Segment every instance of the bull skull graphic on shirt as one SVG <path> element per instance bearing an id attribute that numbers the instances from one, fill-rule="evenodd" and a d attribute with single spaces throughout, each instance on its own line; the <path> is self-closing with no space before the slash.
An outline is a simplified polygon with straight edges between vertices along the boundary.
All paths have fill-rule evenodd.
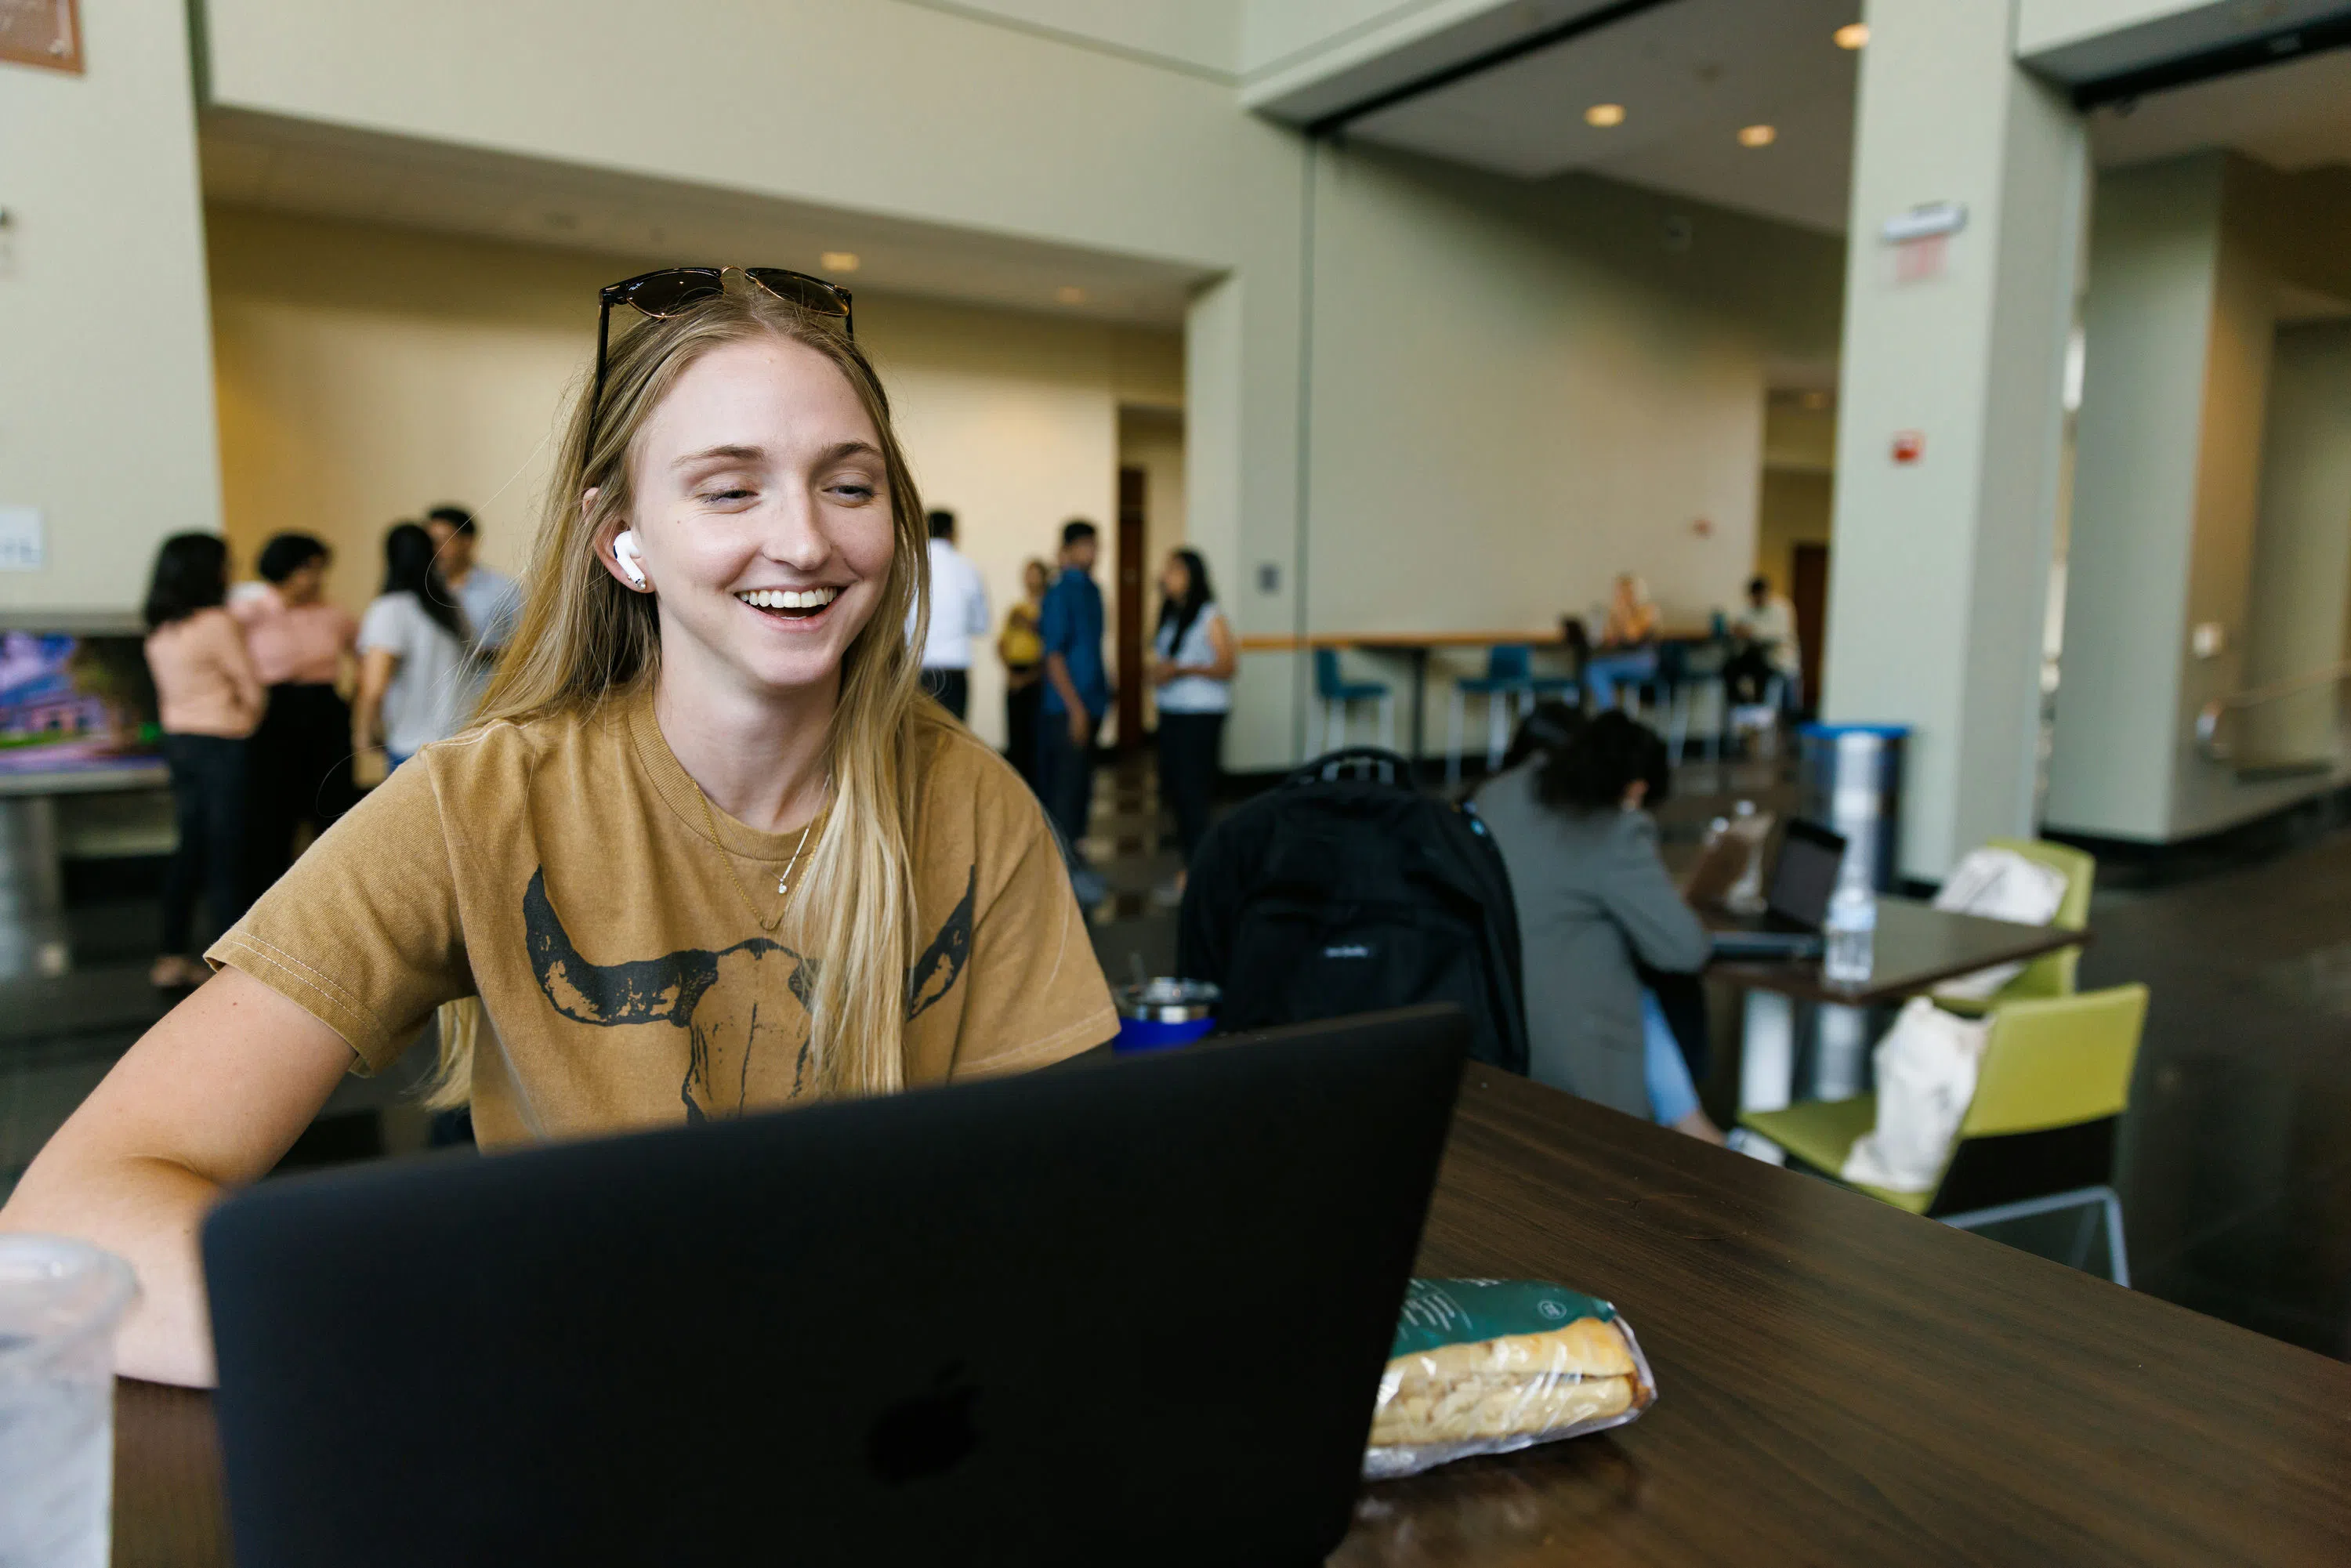
<path id="1" fill-rule="evenodd" d="M 559 1014 L 576 1021 L 606 1028 L 660 1023 L 687 1030 L 692 1048 L 681 1097 L 688 1123 L 740 1115 L 750 1097 L 753 1076 L 780 1055 L 791 1061 L 791 1095 L 806 1092 L 811 1044 L 810 1008 L 818 961 L 762 936 L 721 950 L 683 949 L 654 958 L 601 964 L 586 959 L 572 941 L 547 893 L 543 867 L 534 872 L 522 898 L 527 948 L 539 988 Z M 962 898 L 908 971 L 905 1014 L 910 1023 L 951 990 L 968 960 L 973 934 L 976 866 Z"/>

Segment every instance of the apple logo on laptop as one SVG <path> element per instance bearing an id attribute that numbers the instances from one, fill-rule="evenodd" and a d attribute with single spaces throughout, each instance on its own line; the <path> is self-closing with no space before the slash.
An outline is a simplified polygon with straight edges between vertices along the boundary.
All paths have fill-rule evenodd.
<path id="1" fill-rule="evenodd" d="M 952 1363 L 937 1371 L 929 1389 L 884 1409 L 866 1436 L 868 1466 L 881 1480 L 894 1486 L 946 1472 L 967 1457 L 979 1443 L 972 1412 L 980 1390 L 966 1379 L 962 1363 Z"/>

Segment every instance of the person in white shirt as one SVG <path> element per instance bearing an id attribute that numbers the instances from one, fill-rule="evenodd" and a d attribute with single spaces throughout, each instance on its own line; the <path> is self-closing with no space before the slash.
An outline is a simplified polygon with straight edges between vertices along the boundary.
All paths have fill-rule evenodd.
<path id="1" fill-rule="evenodd" d="M 993 622 L 987 594 L 977 570 L 954 545 L 956 519 L 952 511 L 935 509 L 927 513 L 930 622 L 921 661 L 924 687 L 959 721 L 967 718 L 973 638 L 990 635 Z M 914 624 L 910 612 L 907 634 L 912 637 Z"/>
<path id="2" fill-rule="evenodd" d="M 1792 604 L 1786 597 L 1773 592 L 1768 580 L 1759 574 L 1748 583 L 1749 607 L 1731 622 L 1731 630 L 1742 645 L 1724 671 L 1735 702 L 1750 705 L 1761 702 L 1771 675 L 1782 677 L 1783 703 L 1794 704 L 1802 664 L 1800 644 Z"/>
<path id="3" fill-rule="evenodd" d="M 1164 603 L 1153 644 L 1151 675 L 1156 689 L 1157 725 L 1156 738 L 1162 799 L 1176 816 L 1180 848 L 1186 869 L 1208 827 L 1220 770 L 1220 738 L 1231 704 L 1231 683 L 1237 668 L 1237 647 L 1229 625 L 1215 600 L 1207 565 L 1197 551 L 1180 548 L 1170 555 L 1160 575 Z M 1179 903 L 1187 872 L 1182 871 L 1156 894 L 1163 905 Z"/>
<path id="4" fill-rule="evenodd" d="M 353 751 L 365 755 L 381 744 L 386 754 L 387 770 L 400 767 L 423 746 L 453 736 L 470 716 L 475 694 L 467 670 L 472 629 L 435 566 L 434 543 L 423 526 L 403 522 L 388 532 L 385 548 L 387 567 L 382 592 L 362 614 L 357 642 L 361 664 L 352 707 Z"/>

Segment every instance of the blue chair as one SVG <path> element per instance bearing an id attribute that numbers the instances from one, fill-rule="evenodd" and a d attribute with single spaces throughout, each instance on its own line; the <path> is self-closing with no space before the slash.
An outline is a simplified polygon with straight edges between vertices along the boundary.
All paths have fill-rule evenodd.
<path id="1" fill-rule="evenodd" d="M 1716 640 L 1700 641 L 1668 641 L 1658 644 L 1658 672 L 1651 684 L 1661 697 L 1670 761 L 1677 767 L 1682 761 L 1701 695 L 1708 698 L 1713 710 L 1699 735 L 1708 738 L 1712 757 L 1719 761 L 1724 752 L 1722 735 L 1729 727 L 1729 693 L 1724 674 L 1729 656 L 1728 643 Z"/>
<path id="2" fill-rule="evenodd" d="M 1563 695 L 1576 687 L 1574 679 L 1560 676 L 1538 676 L 1532 673 L 1531 646 L 1524 644 L 1499 644 L 1489 648 L 1485 675 L 1457 679 L 1449 702 L 1447 779 L 1448 787 L 1458 785 L 1461 774 L 1462 737 L 1468 696 L 1476 695 L 1485 698 L 1489 734 L 1488 766 L 1489 772 L 1499 768 L 1508 746 L 1509 705 L 1515 700 L 1523 716 L 1541 696 Z"/>
<path id="3" fill-rule="evenodd" d="M 1349 681 L 1343 678 L 1337 652 L 1332 649 L 1314 650 L 1314 691 L 1309 712 L 1308 751 L 1313 757 L 1348 744 L 1348 718 L 1352 704 L 1369 701 L 1377 704 L 1380 745 L 1392 750 L 1395 744 L 1395 704 L 1392 689 L 1385 683 L 1372 681 Z"/>

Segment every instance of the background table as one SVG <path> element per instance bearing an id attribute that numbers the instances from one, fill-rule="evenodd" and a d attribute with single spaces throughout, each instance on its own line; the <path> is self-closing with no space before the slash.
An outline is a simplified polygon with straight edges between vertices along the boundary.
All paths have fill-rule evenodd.
<path id="1" fill-rule="evenodd" d="M 1470 1071 L 1421 1252 L 1423 1273 L 1550 1278 L 1612 1298 L 1638 1332 L 1663 1392 L 1641 1421 L 1611 1433 L 1366 1487 L 1336 1564 L 1354 1568 L 1460 1563 L 1742 1564 L 1844 1563 L 2284 1563 L 2351 1562 L 2351 1368 L 1816 1181 L 1740 1157 L 1497 1071 Z M 116 1564 L 193 1568 L 226 1562 L 208 1397 L 125 1383 L 119 1406 Z"/>
<path id="2" fill-rule="evenodd" d="M 1705 977 L 1745 991 L 1741 1028 L 1740 1109 L 1778 1109 L 1791 1103 L 1796 1058 L 1792 1003 L 1800 1001 L 1864 1008 L 1926 993 L 1938 983 L 1997 965 L 2025 960 L 2092 940 L 2090 931 L 2028 925 L 1938 910 L 1926 902 L 1892 894 L 1879 894 L 1871 977 L 1856 986 L 1835 985 L 1823 977 L 1819 959 L 1773 961 L 1724 960 L 1708 965 Z M 1701 916 L 1719 929 L 1724 917 L 1708 913 Z"/>

